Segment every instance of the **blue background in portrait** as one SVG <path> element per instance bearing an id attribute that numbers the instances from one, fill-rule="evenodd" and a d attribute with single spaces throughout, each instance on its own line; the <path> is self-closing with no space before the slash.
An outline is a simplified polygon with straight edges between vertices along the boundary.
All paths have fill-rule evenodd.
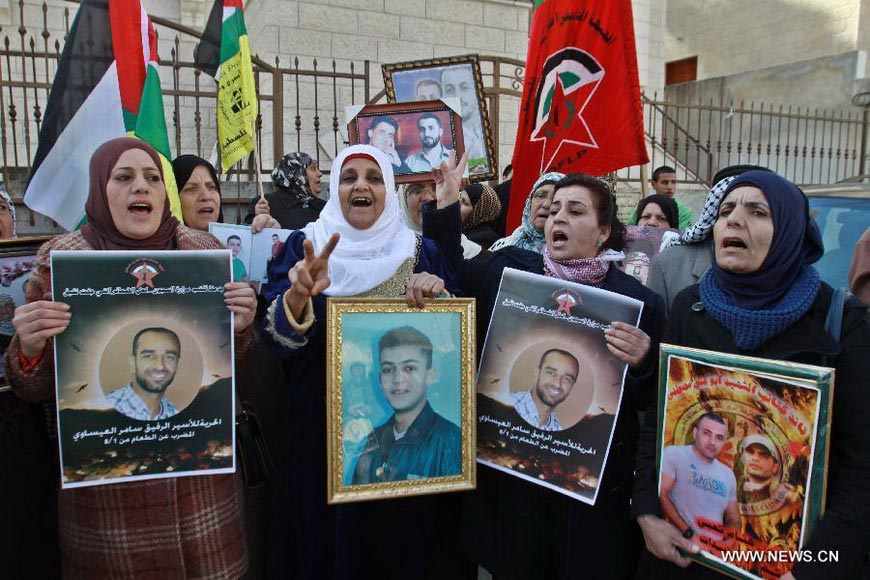
<path id="1" fill-rule="evenodd" d="M 428 389 L 428 400 L 434 411 L 461 428 L 461 319 L 459 313 L 428 313 L 424 311 L 411 313 L 342 313 L 342 424 L 346 427 L 351 419 L 368 419 L 373 429 L 384 423 L 392 415 L 392 410 L 380 390 L 379 377 L 378 342 L 386 331 L 403 326 L 410 326 L 425 334 L 433 344 L 433 367 L 437 372 L 437 379 Z M 345 483 L 349 484 L 361 445 L 353 445 L 345 438 L 345 451 L 343 471 Z M 351 368 L 356 363 L 365 364 L 364 378 L 355 385 Z"/>
<path id="2" fill-rule="evenodd" d="M 436 81 L 440 87 L 441 81 L 441 72 L 445 67 L 439 66 L 434 68 L 400 71 L 393 71 L 392 76 L 397 103 L 404 103 L 417 101 L 415 90 L 418 83 L 424 79 Z"/>

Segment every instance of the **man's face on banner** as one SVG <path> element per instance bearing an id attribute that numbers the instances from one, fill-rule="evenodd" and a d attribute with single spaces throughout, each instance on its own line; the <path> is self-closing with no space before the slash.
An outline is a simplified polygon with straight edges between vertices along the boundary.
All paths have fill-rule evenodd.
<path id="1" fill-rule="evenodd" d="M 133 362 L 135 380 L 137 385 L 147 392 L 156 393 L 163 393 L 173 381 L 177 371 L 180 354 L 180 346 L 174 336 L 165 332 L 146 332 L 139 337 Z"/>
<path id="2" fill-rule="evenodd" d="M 693 429 L 693 445 L 699 454 L 711 461 L 718 457 L 725 445 L 728 437 L 728 426 L 721 423 L 710 418 L 703 418 Z"/>
<path id="3" fill-rule="evenodd" d="M 760 444 L 753 443 L 747 446 L 743 451 L 742 458 L 747 475 L 756 480 L 761 481 L 766 481 L 771 479 L 778 471 L 778 466 L 776 460 L 767 448 Z"/>
<path id="4" fill-rule="evenodd" d="M 537 374 L 535 389 L 539 399 L 550 407 L 555 407 L 566 399 L 570 393 L 578 376 L 579 370 L 576 360 L 562 353 L 550 352 L 543 360 Z"/>

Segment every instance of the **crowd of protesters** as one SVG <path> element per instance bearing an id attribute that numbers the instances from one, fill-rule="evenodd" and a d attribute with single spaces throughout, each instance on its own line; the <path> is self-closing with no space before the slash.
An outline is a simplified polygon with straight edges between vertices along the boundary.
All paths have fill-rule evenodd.
<path id="1" fill-rule="evenodd" d="M 321 199 L 321 173 L 315 160 L 302 152 L 286 154 L 272 173 L 275 192 L 252 200 L 245 221 L 256 231 L 271 227 L 294 230 L 272 258 L 266 292 L 259 299 L 247 282 L 229 282 L 224 297 L 234 316 L 236 373 L 239 396 L 258 418 L 274 464 L 257 487 L 244 484 L 239 474 L 157 479 L 57 491 L 58 458 L 51 425 L 55 405 L 53 339 L 65 331 L 72 316 L 67 305 L 51 300 L 51 250 L 209 250 L 223 247 L 208 231 L 211 222 L 222 222 L 221 181 L 208 160 L 184 154 L 172 162 L 184 223 L 171 216 L 160 157 L 144 142 L 126 137 L 105 143 L 91 157 L 86 226 L 41 246 L 23 305 L 16 307 L 3 364 L 12 391 L 2 396 L 3 529 L 4 576 L 92 578 L 476 578 L 480 566 L 497 578 L 712 578 L 719 574 L 685 558 L 700 546 L 660 510 L 655 470 L 656 386 L 660 343 L 836 368 L 824 515 L 803 545 L 810 549 L 838 551 L 838 563 L 801 562 L 782 578 L 860 578 L 870 572 L 870 451 L 870 399 L 862 391 L 870 372 L 868 306 L 868 232 L 857 246 L 849 276 L 854 292 L 844 303 L 839 337 L 824 330 L 834 293 L 813 267 L 825 251 L 803 191 L 786 179 L 760 166 L 733 166 L 718 172 L 698 219 L 674 195 L 676 173 L 667 166 L 653 172 L 654 195 L 641 199 L 629 223 L 680 230 L 654 260 L 646 287 L 616 266 L 625 258 L 625 226 L 618 217 L 616 199 L 606 182 L 585 174 L 542 173 L 530 191 L 510 191 L 510 179 L 495 187 L 464 181 L 465 161 L 452 155 L 432 172 L 432 181 L 397 187 L 390 158 L 369 145 L 348 146 L 331 163 L 327 200 Z M 636 299 L 645 305 L 638 325 L 615 323 L 604 335 L 609 352 L 628 368 L 609 459 L 602 474 L 602 493 L 593 507 L 487 467 L 479 466 L 475 491 L 327 506 L 326 297 L 402 297 L 416 309 L 444 295 L 476 299 L 478 353 L 482 349 L 502 274 L 506 267 L 592 286 Z M 0 191 L 0 238 L 15 237 L 15 206 L 5 191 Z M 525 199 L 521 223 L 512 232 L 503 230 L 510 195 Z"/>

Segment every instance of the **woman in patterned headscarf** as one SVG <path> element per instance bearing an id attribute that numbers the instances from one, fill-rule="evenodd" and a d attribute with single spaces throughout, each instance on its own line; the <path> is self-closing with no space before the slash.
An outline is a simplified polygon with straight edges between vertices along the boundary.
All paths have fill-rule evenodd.
<path id="1" fill-rule="evenodd" d="M 522 219 L 522 224 L 509 235 L 494 242 L 490 248 L 491 253 L 509 246 L 514 246 L 541 254 L 546 241 L 543 231 L 555 185 L 565 175 L 557 172 L 548 172 L 540 176 L 533 186 L 530 194 L 526 201 Z"/>
<path id="2" fill-rule="evenodd" d="M 253 199 L 250 204 L 245 222 L 251 224 L 255 215 L 265 210 L 280 223 L 280 227 L 288 229 L 301 229 L 311 222 L 316 221 L 326 202 L 318 198 L 321 191 L 321 173 L 315 160 L 304 152 L 294 152 L 285 155 L 273 171 L 271 175 L 275 189 L 274 193 L 265 195 L 266 205 L 257 198 Z"/>

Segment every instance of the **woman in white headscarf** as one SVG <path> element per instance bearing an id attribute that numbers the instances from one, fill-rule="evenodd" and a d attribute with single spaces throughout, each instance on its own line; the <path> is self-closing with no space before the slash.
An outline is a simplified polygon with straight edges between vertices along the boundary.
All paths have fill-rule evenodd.
<path id="1" fill-rule="evenodd" d="M 443 533 L 429 520 L 432 513 L 447 513 L 455 500 L 430 498 L 397 499 L 357 506 L 333 507 L 326 506 L 326 296 L 406 296 L 409 305 L 423 307 L 423 300 L 459 290 L 438 246 L 408 228 L 395 188 L 392 165 L 384 153 L 369 145 L 356 145 L 346 149 L 334 159 L 330 175 L 330 196 L 318 220 L 288 237 L 283 252 L 270 262 L 267 299 L 271 301 L 264 322 L 266 334 L 284 360 L 290 391 L 290 468 L 294 499 L 289 550 L 291 576 L 301 578 L 373 577 L 379 574 L 378 565 L 391 555 L 404 554 L 392 572 L 403 577 L 423 577 L 447 564 L 442 555 L 460 552 L 448 543 L 456 541 L 455 535 Z M 394 534 L 395 529 L 414 529 L 414 534 Z"/>

